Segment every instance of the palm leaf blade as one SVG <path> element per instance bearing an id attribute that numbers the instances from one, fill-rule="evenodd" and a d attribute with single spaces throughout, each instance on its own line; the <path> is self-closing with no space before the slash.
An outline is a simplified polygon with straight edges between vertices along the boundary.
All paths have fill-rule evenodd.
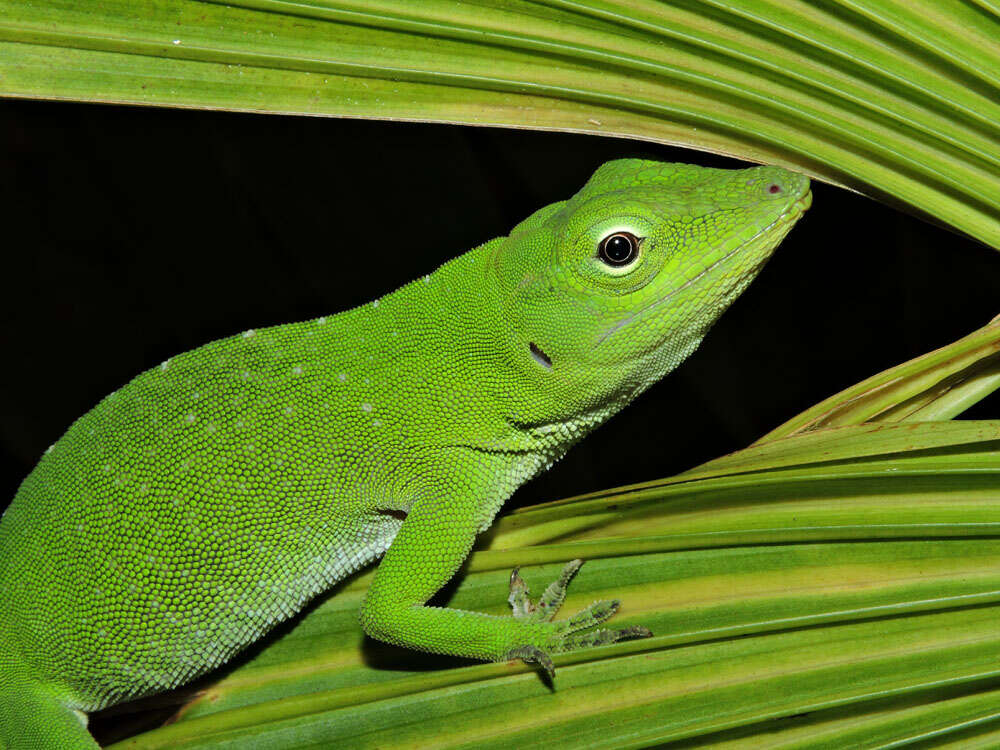
<path id="1" fill-rule="evenodd" d="M 85 5 L 59 0 L 28 4 L 2 0 L 0 10 L 0 95 L 342 116 L 426 120 L 595 132 L 674 143 L 787 165 L 912 207 L 1000 247 L 1000 214 L 996 202 L 1000 156 L 1000 56 L 990 41 L 1000 37 L 1000 20 L 987 9 L 942 0 L 923 0 L 916 9 L 897 2 L 839 2 L 824 6 L 801 2 L 703 3 L 695 12 L 684 3 L 546 2 L 423 3 L 244 0 L 234 6 L 184 0 L 167 3 L 115 1 Z"/>

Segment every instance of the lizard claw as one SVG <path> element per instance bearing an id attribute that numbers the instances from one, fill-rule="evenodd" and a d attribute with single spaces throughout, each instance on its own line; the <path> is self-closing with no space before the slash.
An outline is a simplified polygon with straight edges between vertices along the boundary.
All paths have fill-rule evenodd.
<path id="1" fill-rule="evenodd" d="M 537 663 L 546 673 L 551 681 L 555 679 L 555 670 L 554 665 L 549 655 L 537 647 L 530 645 L 525 645 L 520 647 L 513 649 L 503 656 L 505 660 L 521 659 L 525 664 Z"/>

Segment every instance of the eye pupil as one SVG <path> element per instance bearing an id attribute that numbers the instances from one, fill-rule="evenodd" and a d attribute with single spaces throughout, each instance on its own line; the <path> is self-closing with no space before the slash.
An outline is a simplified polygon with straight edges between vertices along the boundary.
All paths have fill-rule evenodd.
<path id="1" fill-rule="evenodd" d="M 608 265 L 618 267 L 628 264 L 634 260 L 638 252 L 639 241 L 635 236 L 627 232 L 617 232 L 604 238 L 601 242 L 599 248 L 599 258 Z"/>

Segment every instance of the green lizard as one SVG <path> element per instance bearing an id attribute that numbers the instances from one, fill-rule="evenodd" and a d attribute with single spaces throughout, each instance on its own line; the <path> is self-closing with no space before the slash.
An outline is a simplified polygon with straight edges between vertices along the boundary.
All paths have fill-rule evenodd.
<path id="1" fill-rule="evenodd" d="M 135 378 L 75 422 L 26 478 L 0 523 L 0 744 L 10 748 L 94 748 L 84 713 L 171 688 L 216 668 L 346 575 L 383 556 L 359 615 L 363 629 L 373 637 L 410 648 L 488 660 L 523 659 L 553 670 L 548 654 L 650 634 L 645 628 L 593 629 L 616 612 L 618 602 L 598 602 L 567 620 L 552 620 L 579 561 L 573 561 L 535 605 L 516 572 L 511 581 L 511 618 L 424 605 L 453 575 L 508 496 L 689 355 L 724 309 L 747 286 L 811 201 L 808 179 L 776 167 L 724 170 L 633 160 L 606 163 L 573 198 L 542 208 L 512 230 L 381 299 L 334 316 L 245 332 L 174 357 Z"/>

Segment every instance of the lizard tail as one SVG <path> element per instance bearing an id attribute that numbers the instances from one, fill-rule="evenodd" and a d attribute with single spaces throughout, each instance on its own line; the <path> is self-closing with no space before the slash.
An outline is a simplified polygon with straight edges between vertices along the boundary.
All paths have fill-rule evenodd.
<path id="1" fill-rule="evenodd" d="M 26 669 L 18 660 L 4 652 L 0 643 L 0 750 L 99 750 L 99 746 L 86 729 L 83 716 L 66 706 L 40 683 L 32 678 Z"/>

